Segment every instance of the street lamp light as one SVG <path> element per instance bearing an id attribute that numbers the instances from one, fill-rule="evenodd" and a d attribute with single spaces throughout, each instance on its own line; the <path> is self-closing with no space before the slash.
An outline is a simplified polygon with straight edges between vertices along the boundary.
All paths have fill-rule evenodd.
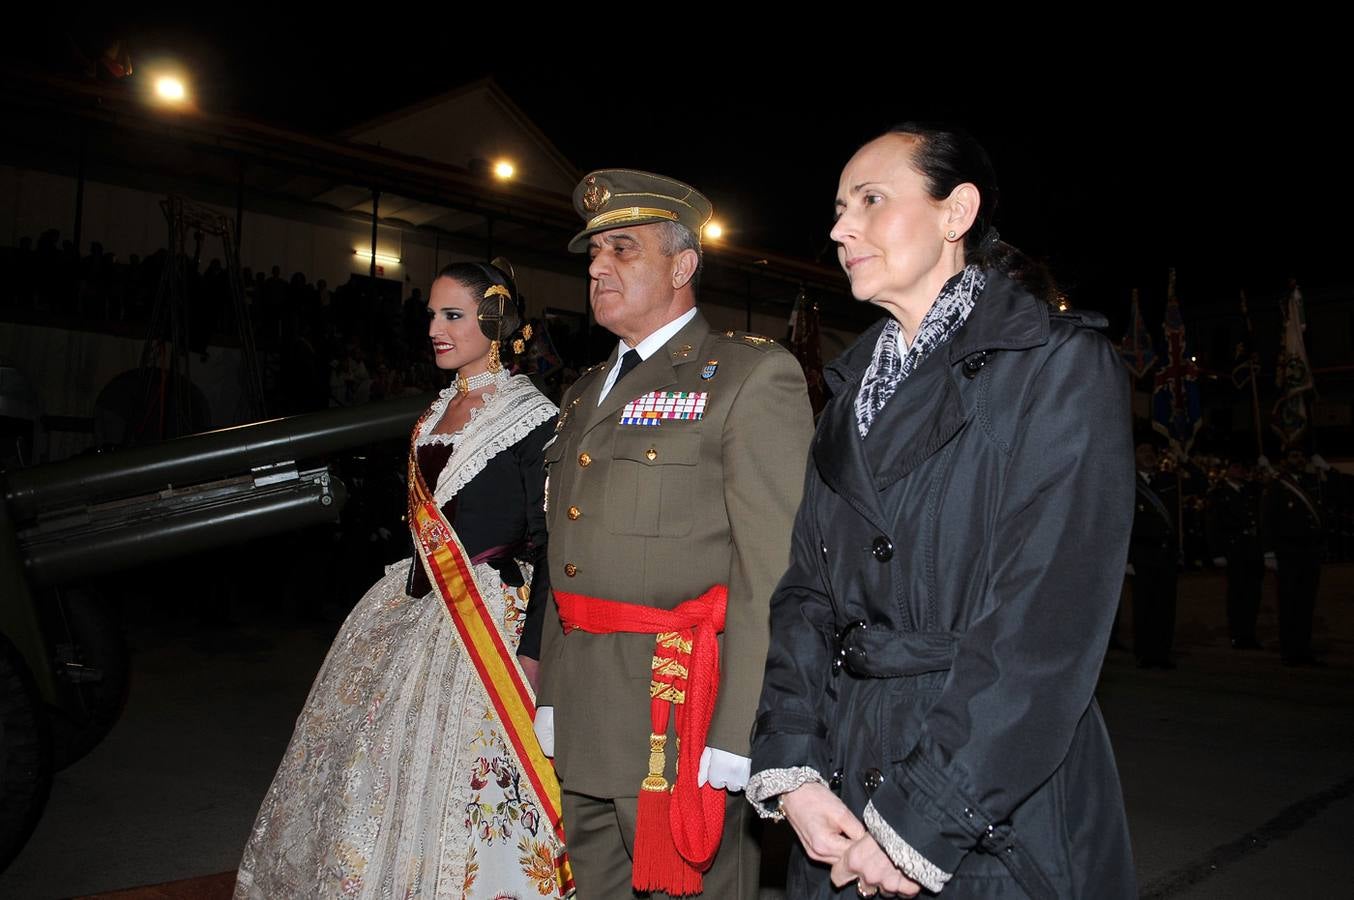
<path id="1" fill-rule="evenodd" d="M 181 103 L 186 99 L 187 91 L 184 82 L 175 76 L 166 75 L 158 78 L 155 83 L 155 94 L 163 102 L 175 104 Z"/>

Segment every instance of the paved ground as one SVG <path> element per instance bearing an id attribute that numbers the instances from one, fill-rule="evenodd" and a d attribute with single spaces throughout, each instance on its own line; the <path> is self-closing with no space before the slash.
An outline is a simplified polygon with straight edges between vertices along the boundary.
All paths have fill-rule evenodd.
<path id="1" fill-rule="evenodd" d="M 1156 898 L 1354 897 L 1345 868 L 1344 827 L 1354 812 L 1354 565 L 1326 569 L 1318 611 L 1318 648 L 1331 664 L 1325 668 L 1284 668 L 1274 652 L 1238 652 L 1226 647 L 1221 625 L 1221 578 L 1211 573 L 1182 579 L 1177 671 L 1138 671 L 1127 653 L 1110 652 L 1099 693 L 1120 763 L 1143 895 Z M 124 715 L 106 742 L 57 776 L 48 809 L 28 847 L 0 878 L 0 897 L 52 899 L 231 871 L 334 626 L 296 626 L 258 602 L 231 613 L 237 624 L 225 627 L 153 604 L 128 609 L 135 661 L 134 686 Z M 221 896 L 229 882 L 220 878 L 157 892 L 156 897 Z M 1261 622 L 1261 638 L 1271 643 L 1276 637 L 1271 580 Z"/>

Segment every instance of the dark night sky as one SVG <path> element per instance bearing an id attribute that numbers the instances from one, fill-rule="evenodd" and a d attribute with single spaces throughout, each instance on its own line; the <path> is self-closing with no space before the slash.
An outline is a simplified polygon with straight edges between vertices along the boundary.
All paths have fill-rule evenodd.
<path id="1" fill-rule="evenodd" d="M 918 29 L 917 47 L 896 46 L 901 37 L 844 31 L 795 47 L 765 37 L 701 51 L 650 42 L 632 63 L 618 34 L 588 19 L 561 26 L 566 49 L 541 52 L 478 32 L 401 23 L 401 36 L 371 52 L 361 45 L 360 16 L 337 15 L 326 29 L 307 23 L 156 27 L 120 25 L 140 66 L 165 53 L 191 66 L 201 106 L 316 134 L 332 132 L 490 74 L 579 169 L 617 165 L 658 170 L 690 181 L 710 195 L 739 244 L 832 263 L 825 236 L 838 172 L 855 147 L 899 119 L 939 118 L 962 123 L 987 146 L 996 164 L 1003 194 L 997 224 L 1006 239 L 1047 261 L 1078 304 L 1119 312 L 1136 284 L 1150 301 L 1164 296 L 1167 267 L 1177 266 L 1181 300 L 1234 298 L 1239 287 L 1255 298 L 1276 297 L 1293 274 L 1308 292 L 1347 284 L 1348 155 L 1324 121 L 1349 101 L 1339 59 L 1313 46 L 1319 23 L 1248 49 L 1234 36 L 1221 52 L 1182 37 L 1150 41 L 1124 33 L 1122 51 L 1100 44 L 1073 51 L 1064 43 L 1039 53 L 1022 43 L 1020 55 L 973 46 L 961 32 L 953 49 L 937 31 Z"/>

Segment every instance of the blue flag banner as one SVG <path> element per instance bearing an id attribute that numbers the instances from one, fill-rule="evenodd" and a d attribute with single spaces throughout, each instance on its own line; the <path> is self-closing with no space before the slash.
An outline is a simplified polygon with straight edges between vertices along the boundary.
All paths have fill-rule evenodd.
<path id="1" fill-rule="evenodd" d="M 1168 300 L 1163 327 L 1166 340 L 1166 359 L 1164 367 L 1156 374 L 1153 398 L 1153 428 L 1166 436 L 1175 450 L 1186 456 L 1202 423 L 1202 415 L 1197 365 L 1187 351 L 1184 320 L 1175 290 L 1175 273 L 1172 269 L 1169 277 Z"/>

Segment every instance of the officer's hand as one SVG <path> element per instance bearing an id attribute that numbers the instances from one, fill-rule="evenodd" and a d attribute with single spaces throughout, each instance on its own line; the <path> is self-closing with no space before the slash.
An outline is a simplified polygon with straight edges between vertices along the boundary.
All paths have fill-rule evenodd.
<path id="1" fill-rule="evenodd" d="M 1212 563 L 1216 568 L 1225 568 L 1227 565 L 1227 558 L 1224 556 L 1213 557 Z"/>
<path id="2" fill-rule="evenodd" d="M 697 786 L 704 786 L 707 782 L 714 788 L 737 792 L 745 788 L 750 777 L 751 762 L 749 758 L 707 746 L 700 757 Z"/>
<path id="3" fill-rule="evenodd" d="M 1266 569 L 1277 572 L 1278 569 L 1277 560 L 1273 553 L 1266 553 L 1264 559 L 1264 565 Z"/>
<path id="4" fill-rule="evenodd" d="M 554 757 L 554 706 L 543 706 L 537 708 L 533 724 L 535 733 L 543 753 L 547 757 Z"/>
<path id="5" fill-rule="evenodd" d="M 851 843 L 867 834 L 864 826 L 826 785 L 811 781 L 783 795 L 780 801 L 782 811 L 796 833 L 808 856 L 815 861 L 831 864 L 835 864 Z"/>
<path id="6" fill-rule="evenodd" d="M 850 845 L 840 859 L 832 866 L 830 877 L 835 886 L 841 887 L 853 881 L 857 882 L 857 893 L 863 896 L 873 896 L 878 893 L 908 897 L 916 897 L 920 891 L 920 886 L 905 876 L 879 846 L 872 836 L 867 834 Z"/>

